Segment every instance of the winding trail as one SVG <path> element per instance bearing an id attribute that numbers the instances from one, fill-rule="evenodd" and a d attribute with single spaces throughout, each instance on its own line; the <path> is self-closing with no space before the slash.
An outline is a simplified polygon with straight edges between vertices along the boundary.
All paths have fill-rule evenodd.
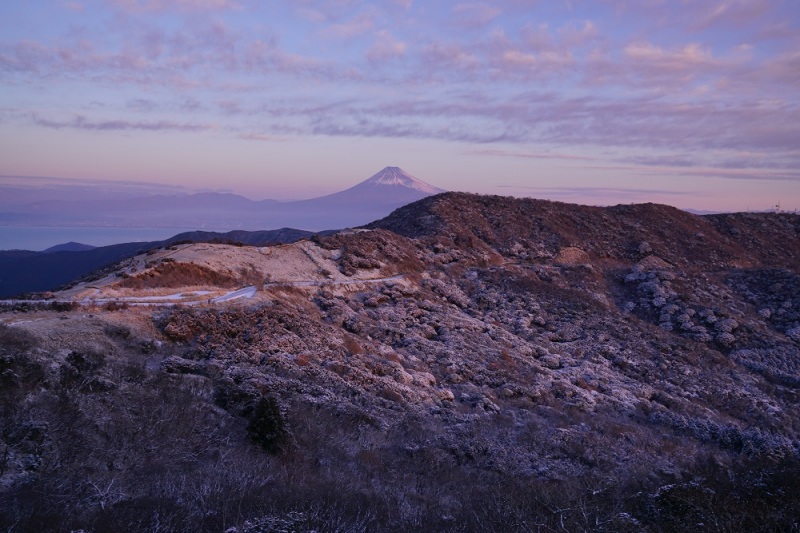
<path id="1" fill-rule="evenodd" d="M 223 303 L 241 299 L 248 299 L 254 297 L 258 290 L 257 286 L 247 286 L 214 298 L 187 300 L 187 298 L 194 298 L 207 295 L 212 291 L 194 291 L 187 293 L 178 293 L 161 296 L 152 296 L 105 298 L 94 298 L 88 296 L 78 300 L 47 299 L 41 300 L 0 300 L 0 305 L 37 304 L 48 305 L 54 303 L 69 303 L 83 306 L 92 305 L 121 304 L 132 306 L 167 307 L 179 305 L 190 306 Z M 388 277 L 368 279 L 326 280 L 306 280 L 263 283 L 263 288 L 287 286 L 302 287 L 318 287 L 334 285 L 350 285 L 375 284 L 401 280 L 406 278 L 404 273 Z M 98 288 L 93 288 L 96 295 L 100 292 Z"/>
<path id="2" fill-rule="evenodd" d="M 220 303 L 234 300 L 242 298 L 251 298 L 255 295 L 257 291 L 257 287 L 253 286 L 248 286 L 226 294 L 222 296 L 216 298 L 210 299 L 211 303 Z"/>

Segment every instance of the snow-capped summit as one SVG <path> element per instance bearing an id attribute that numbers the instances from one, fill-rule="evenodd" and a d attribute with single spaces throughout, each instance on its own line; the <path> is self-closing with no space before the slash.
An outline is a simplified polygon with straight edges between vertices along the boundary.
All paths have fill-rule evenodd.
<path id="1" fill-rule="evenodd" d="M 294 203 L 312 209 L 319 214 L 324 213 L 330 218 L 334 212 L 343 215 L 337 219 L 339 228 L 354 225 L 350 220 L 376 220 L 385 216 L 398 207 L 446 191 L 416 178 L 399 167 L 386 167 L 375 175 L 343 191 L 313 199 Z M 329 227 L 338 227 L 332 223 Z"/>
<path id="2" fill-rule="evenodd" d="M 370 185 L 401 186 L 428 194 L 437 194 L 446 191 L 424 182 L 412 176 L 400 168 L 392 166 L 387 166 L 379 172 L 374 175 L 357 186 Z"/>

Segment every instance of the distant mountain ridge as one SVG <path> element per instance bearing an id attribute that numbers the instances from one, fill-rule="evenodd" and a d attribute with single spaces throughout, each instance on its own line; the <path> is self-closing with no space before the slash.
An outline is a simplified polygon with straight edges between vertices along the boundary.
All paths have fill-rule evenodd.
<path id="1" fill-rule="evenodd" d="M 61 197 L 48 189 L 41 192 L 42 200 L 36 201 L 34 194 L 21 194 L 18 187 L 4 186 L 0 181 L 0 224 L 15 226 L 195 227 L 202 230 L 218 231 L 241 230 L 267 230 L 290 227 L 313 231 L 359 226 L 387 215 L 393 210 L 408 203 L 445 191 L 412 176 L 398 167 L 387 167 L 366 180 L 339 192 L 311 199 L 283 202 L 272 200 L 252 200 L 236 194 L 207 192 L 181 195 L 163 193 L 144 195 L 137 189 L 134 194 L 110 195 L 104 191 L 96 193 L 88 187 L 83 190 L 71 188 Z"/>
<path id="2" fill-rule="evenodd" d="M 43 253 L 68 252 L 72 252 L 87 251 L 96 248 L 95 246 L 88 245 L 72 241 L 69 242 L 53 246 L 43 250 Z"/>

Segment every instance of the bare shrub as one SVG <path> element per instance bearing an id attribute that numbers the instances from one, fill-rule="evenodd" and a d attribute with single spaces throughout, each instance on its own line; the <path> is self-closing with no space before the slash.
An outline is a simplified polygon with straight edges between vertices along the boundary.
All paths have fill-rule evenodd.
<path id="1" fill-rule="evenodd" d="M 253 264 L 249 264 L 246 266 L 242 266 L 239 270 L 239 276 L 238 285 L 252 285 L 259 286 L 265 282 L 265 276 Z"/>
<path id="2" fill-rule="evenodd" d="M 103 307 L 104 310 L 112 312 L 120 310 L 125 310 L 129 308 L 129 304 L 126 302 L 111 301 L 104 304 Z"/>
<path id="3" fill-rule="evenodd" d="M 357 355 L 363 353 L 363 349 L 357 338 L 348 334 L 344 334 L 344 348 L 352 355 Z"/>
<path id="4" fill-rule="evenodd" d="M 22 351 L 30 349 L 36 345 L 36 341 L 33 335 L 22 329 L 1 324 L 0 325 L 0 352 L 4 349 L 16 351 Z"/>

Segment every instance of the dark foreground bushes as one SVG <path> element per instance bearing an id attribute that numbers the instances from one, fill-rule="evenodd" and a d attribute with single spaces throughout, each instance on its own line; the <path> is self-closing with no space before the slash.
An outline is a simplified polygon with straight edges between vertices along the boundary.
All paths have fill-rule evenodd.
<path id="1" fill-rule="evenodd" d="M 800 512 L 800 467 L 794 459 L 775 462 L 762 458 L 727 467 L 705 460 L 678 477 L 636 475 L 617 480 L 598 472 L 595 476 L 555 480 L 518 478 L 456 462 L 431 462 L 436 449 L 409 451 L 401 441 L 378 446 L 380 431 L 363 427 L 363 422 L 321 407 L 294 405 L 288 410 L 286 423 L 292 432 L 291 446 L 285 444 L 280 412 L 270 401 L 259 400 L 248 421 L 220 410 L 162 376 L 149 377 L 143 389 L 94 393 L 76 389 L 54 390 L 35 399 L 28 414 L 4 407 L 0 502 L 0 527 L 15 531 L 219 531 L 240 532 L 293 531 L 673 531 L 797 531 Z"/>
<path id="2" fill-rule="evenodd" d="M 505 426 L 486 424 L 464 433 L 466 453 L 455 452 L 438 422 L 407 413 L 386 422 L 343 409 L 333 399 L 313 399 L 267 388 L 255 389 L 191 366 L 179 372 L 174 365 L 153 365 L 153 358 L 174 359 L 137 348 L 128 331 L 106 330 L 116 350 L 41 354 L 34 339 L 18 330 L 0 328 L 0 528 L 7 531 L 150 531 L 207 531 L 231 533 L 281 531 L 798 531 L 800 512 L 800 465 L 794 455 L 777 460 L 709 448 L 709 454 L 673 473 L 654 473 L 645 464 L 616 469 L 600 463 L 581 476 L 511 475 L 481 458 L 477 438 L 501 443 Z M 581 452 L 563 447 L 553 461 L 580 461 Z"/>

